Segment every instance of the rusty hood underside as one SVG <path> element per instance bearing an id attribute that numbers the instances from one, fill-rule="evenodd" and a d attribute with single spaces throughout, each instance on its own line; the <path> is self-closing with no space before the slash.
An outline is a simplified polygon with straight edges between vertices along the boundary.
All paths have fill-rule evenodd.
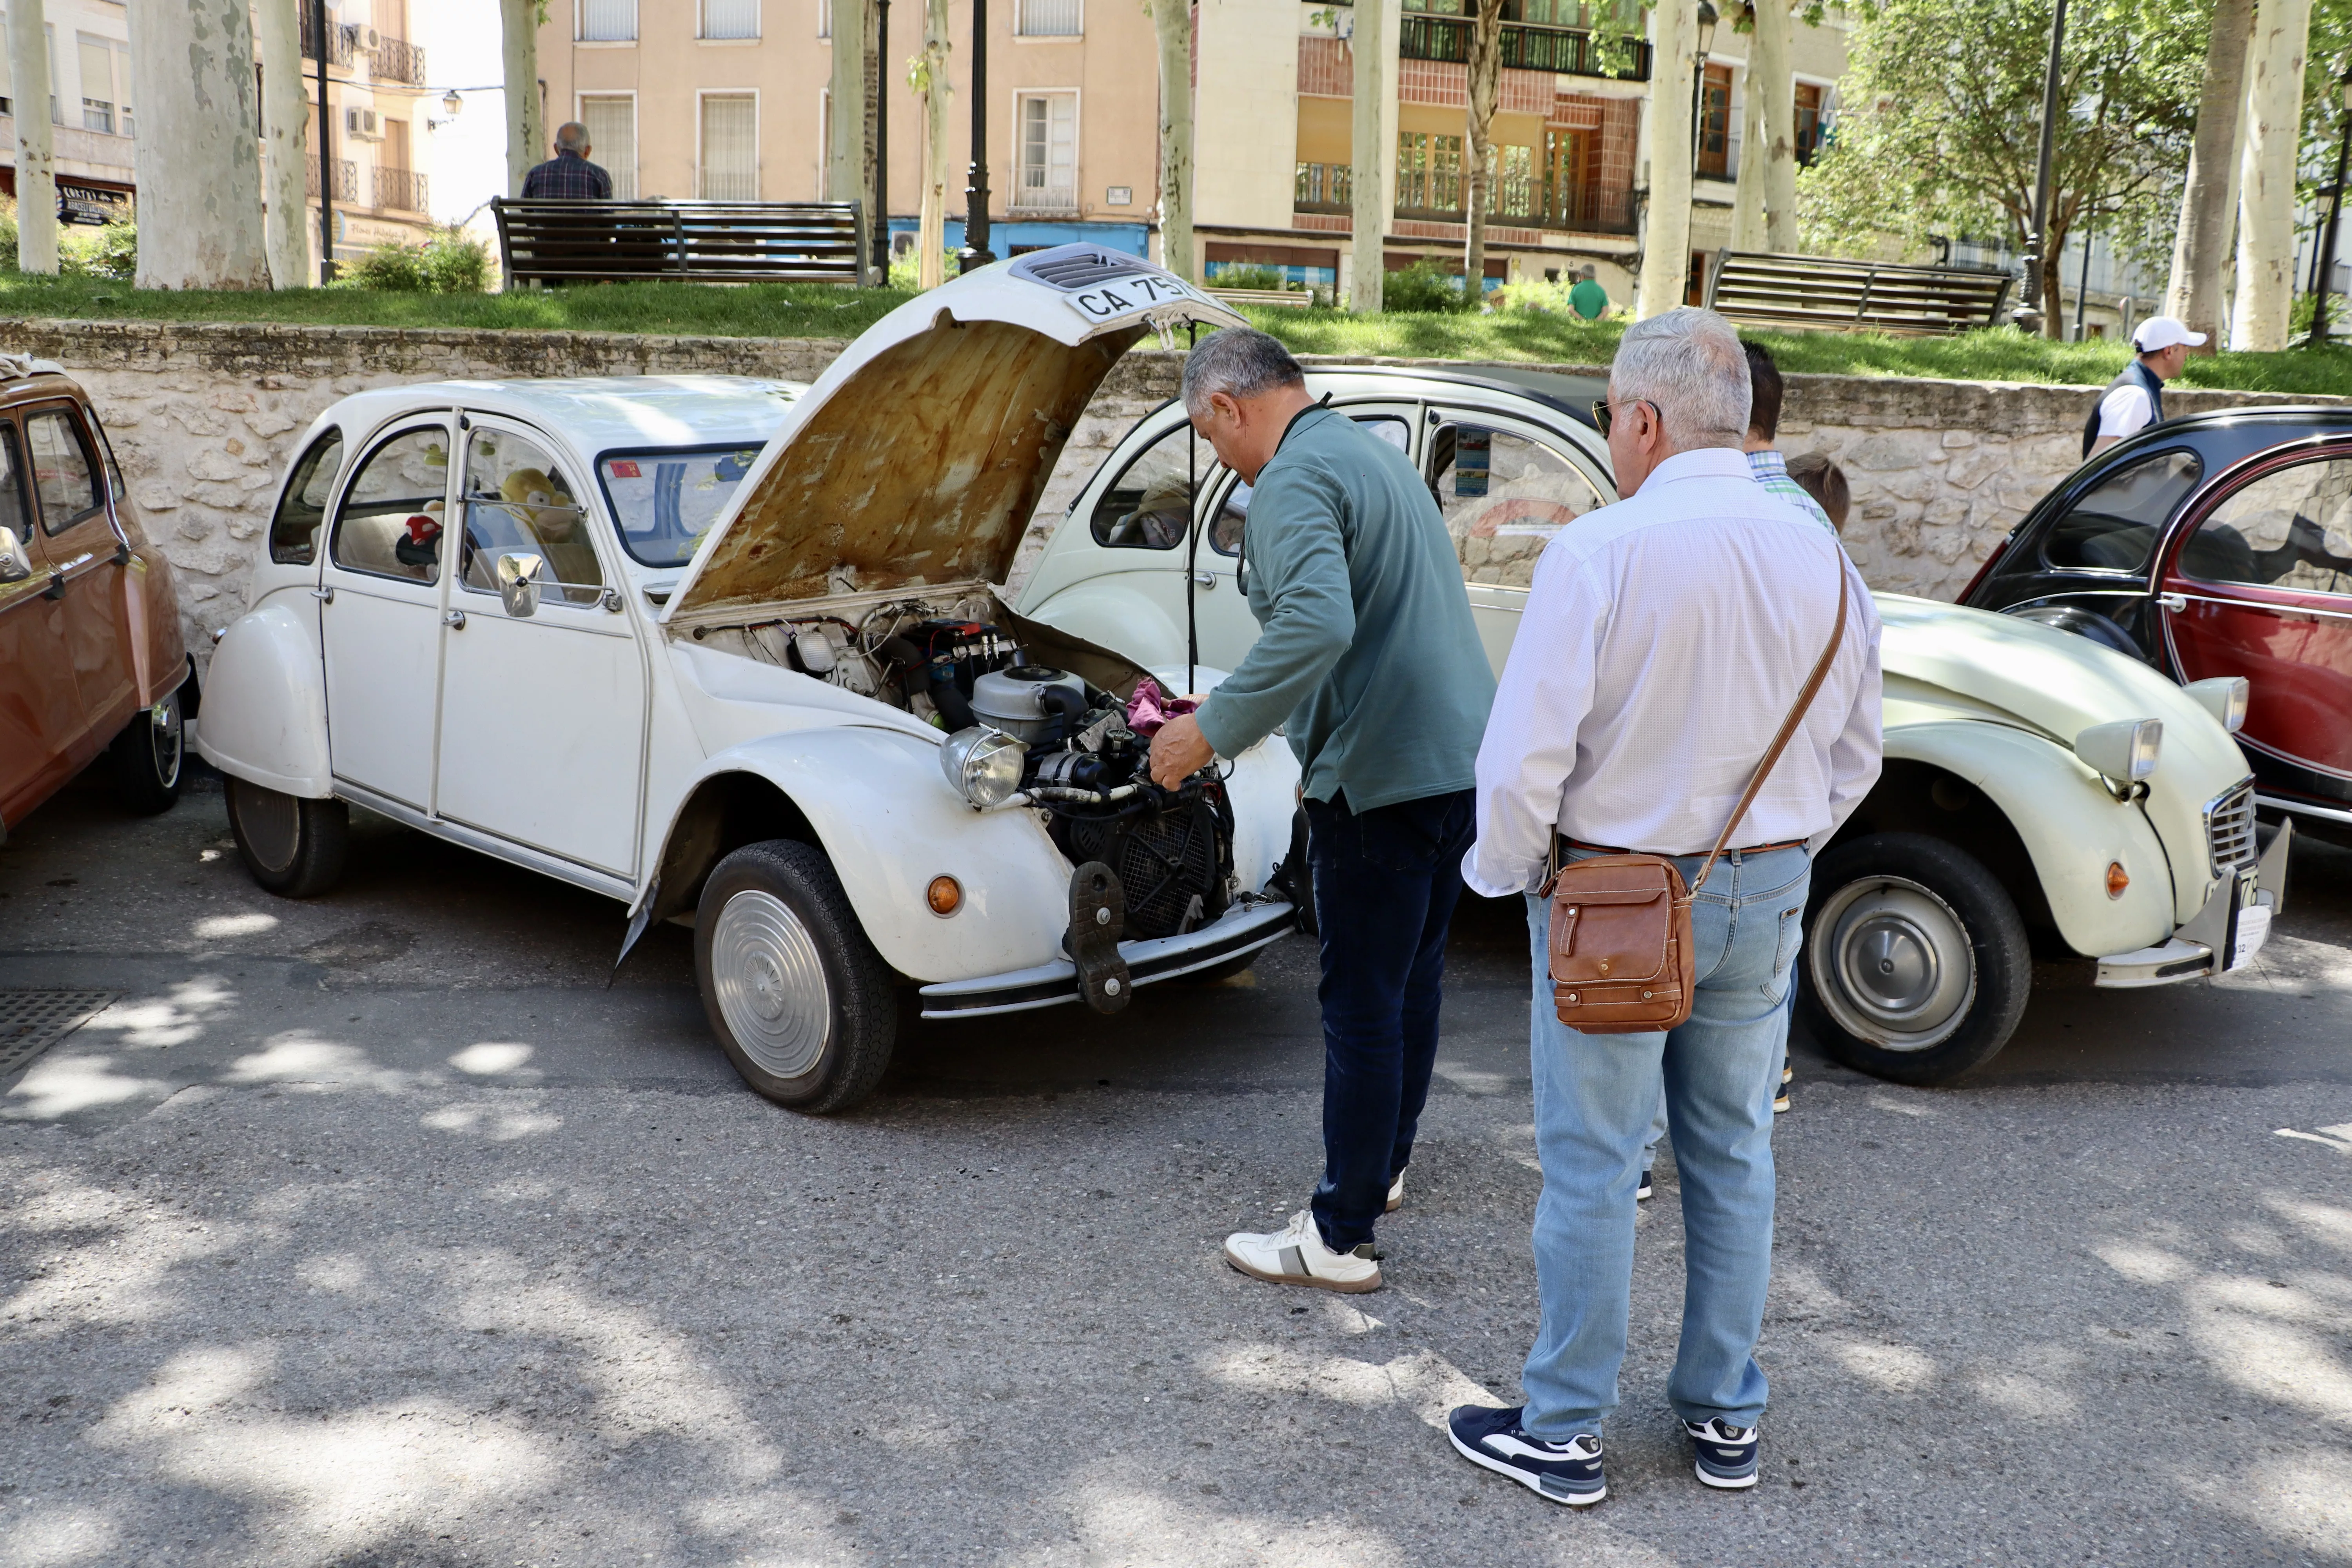
<path id="1" fill-rule="evenodd" d="M 1048 477 L 1081 413 L 1120 354 L 1153 328 L 1168 331 L 1185 323 L 1239 324 L 1233 312 L 1145 262 L 1087 247 L 1065 247 L 969 274 L 907 303 L 861 336 L 795 405 L 693 563 L 665 619 L 704 623 L 830 595 L 1002 583 Z"/>

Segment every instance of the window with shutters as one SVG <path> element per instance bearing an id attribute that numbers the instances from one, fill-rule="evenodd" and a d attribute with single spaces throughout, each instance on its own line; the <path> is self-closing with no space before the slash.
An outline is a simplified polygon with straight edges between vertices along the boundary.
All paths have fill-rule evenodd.
<path id="1" fill-rule="evenodd" d="M 116 130 L 116 94 L 112 80 L 113 53 L 107 40 L 87 35 L 77 35 L 77 51 L 80 73 L 82 129 L 112 135 Z"/>
<path id="2" fill-rule="evenodd" d="M 611 177 L 614 200 L 634 200 L 636 196 L 635 100 L 632 95 L 583 95 L 580 100 L 580 120 L 588 133 L 592 160 L 607 170 Z"/>
<path id="3" fill-rule="evenodd" d="M 583 41 L 635 41 L 638 37 L 638 8 L 636 0 L 578 0 L 579 38 Z"/>
<path id="4" fill-rule="evenodd" d="M 1016 14 L 1016 34 L 1024 37 L 1076 37 L 1082 36 L 1082 0 L 1018 0 Z"/>
<path id="5" fill-rule="evenodd" d="M 709 39 L 757 39 L 760 36 L 760 0 L 702 0 L 702 37 Z"/>
<path id="6" fill-rule="evenodd" d="M 757 95 L 750 93 L 705 93 L 700 100 L 700 156 L 698 195 L 704 199 L 743 201 L 759 200 L 759 176 L 757 154 Z"/>
<path id="7" fill-rule="evenodd" d="M 1074 210 L 1076 206 L 1076 95 L 1073 92 L 1025 93 L 1019 97 L 1018 166 L 1013 205 L 1030 210 Z"/>

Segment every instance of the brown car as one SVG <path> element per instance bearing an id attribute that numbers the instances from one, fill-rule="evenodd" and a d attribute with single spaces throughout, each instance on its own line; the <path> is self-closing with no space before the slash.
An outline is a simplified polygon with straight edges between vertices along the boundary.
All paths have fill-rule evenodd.
<path id="1" fill-rule="evenodd" d="M 101 427 L 82 390 L 53 363 L 0 355 L 0 841 L 5 833 L 104 752 L 123 805 L 146 815 L 168 809 L 179 793 L 184 745 L 184 707 L 194 709 L 193 666 L 185 651 L 171 567 L 144 534 Z"/>

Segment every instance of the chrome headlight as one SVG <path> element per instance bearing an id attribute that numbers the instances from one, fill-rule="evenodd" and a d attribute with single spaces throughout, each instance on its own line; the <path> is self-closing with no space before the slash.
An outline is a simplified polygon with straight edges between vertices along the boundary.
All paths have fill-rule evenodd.
<path id="1" fill-rule="evenodd" d="M 1000 805 L 1019 789 L 1024 769 L 1026 747 L 1021 742 L 987 726 L 973 726 L 952 734 L 940 748 L 940 762 L 943 773 L 952 787 L 973 806 L 984 809 Z"/>
<path id="2" fill-rule="evenodd" d="M 2198 700 L 2228 731 L 2234 734 L 2242 729 L 2245 720 L 2250 698 L 2250 681 L 2244 677 L 2226 678 L 2217 677 L 2189 683 L 2183 689 Z"/>
<path id="3" fill-rule="evenodd" d="M 2105 776 L 2118 783 L 2128 784 L 2145 780 L 2155 773 L 2162 742 L 2162 721 L 2151 718 L 2134 721 L 2121 721 L 2087 728 L 2076 737 L 2074 748 L 2079 758 Z"/>

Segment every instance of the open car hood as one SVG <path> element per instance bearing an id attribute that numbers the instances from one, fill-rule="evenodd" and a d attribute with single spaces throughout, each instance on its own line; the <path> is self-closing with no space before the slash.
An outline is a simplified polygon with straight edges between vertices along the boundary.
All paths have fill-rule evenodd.
<path id="1" fill-rule="evenodd" d="M 1036 501 L 1079 416 L 1121 353 L 1150 330 L 1166 336 L 1193 322 L 1217 327 L 1246 325 L 1236 313 L 1171 274 L 1129 255 L 1076 244 L 1033 253 L 960 277 L 904 304 L 859 336 L 793 405 L 694 558 L 663 619 L 705 623 L 776 605 L 835 595 L 1003 582 Z"/>

